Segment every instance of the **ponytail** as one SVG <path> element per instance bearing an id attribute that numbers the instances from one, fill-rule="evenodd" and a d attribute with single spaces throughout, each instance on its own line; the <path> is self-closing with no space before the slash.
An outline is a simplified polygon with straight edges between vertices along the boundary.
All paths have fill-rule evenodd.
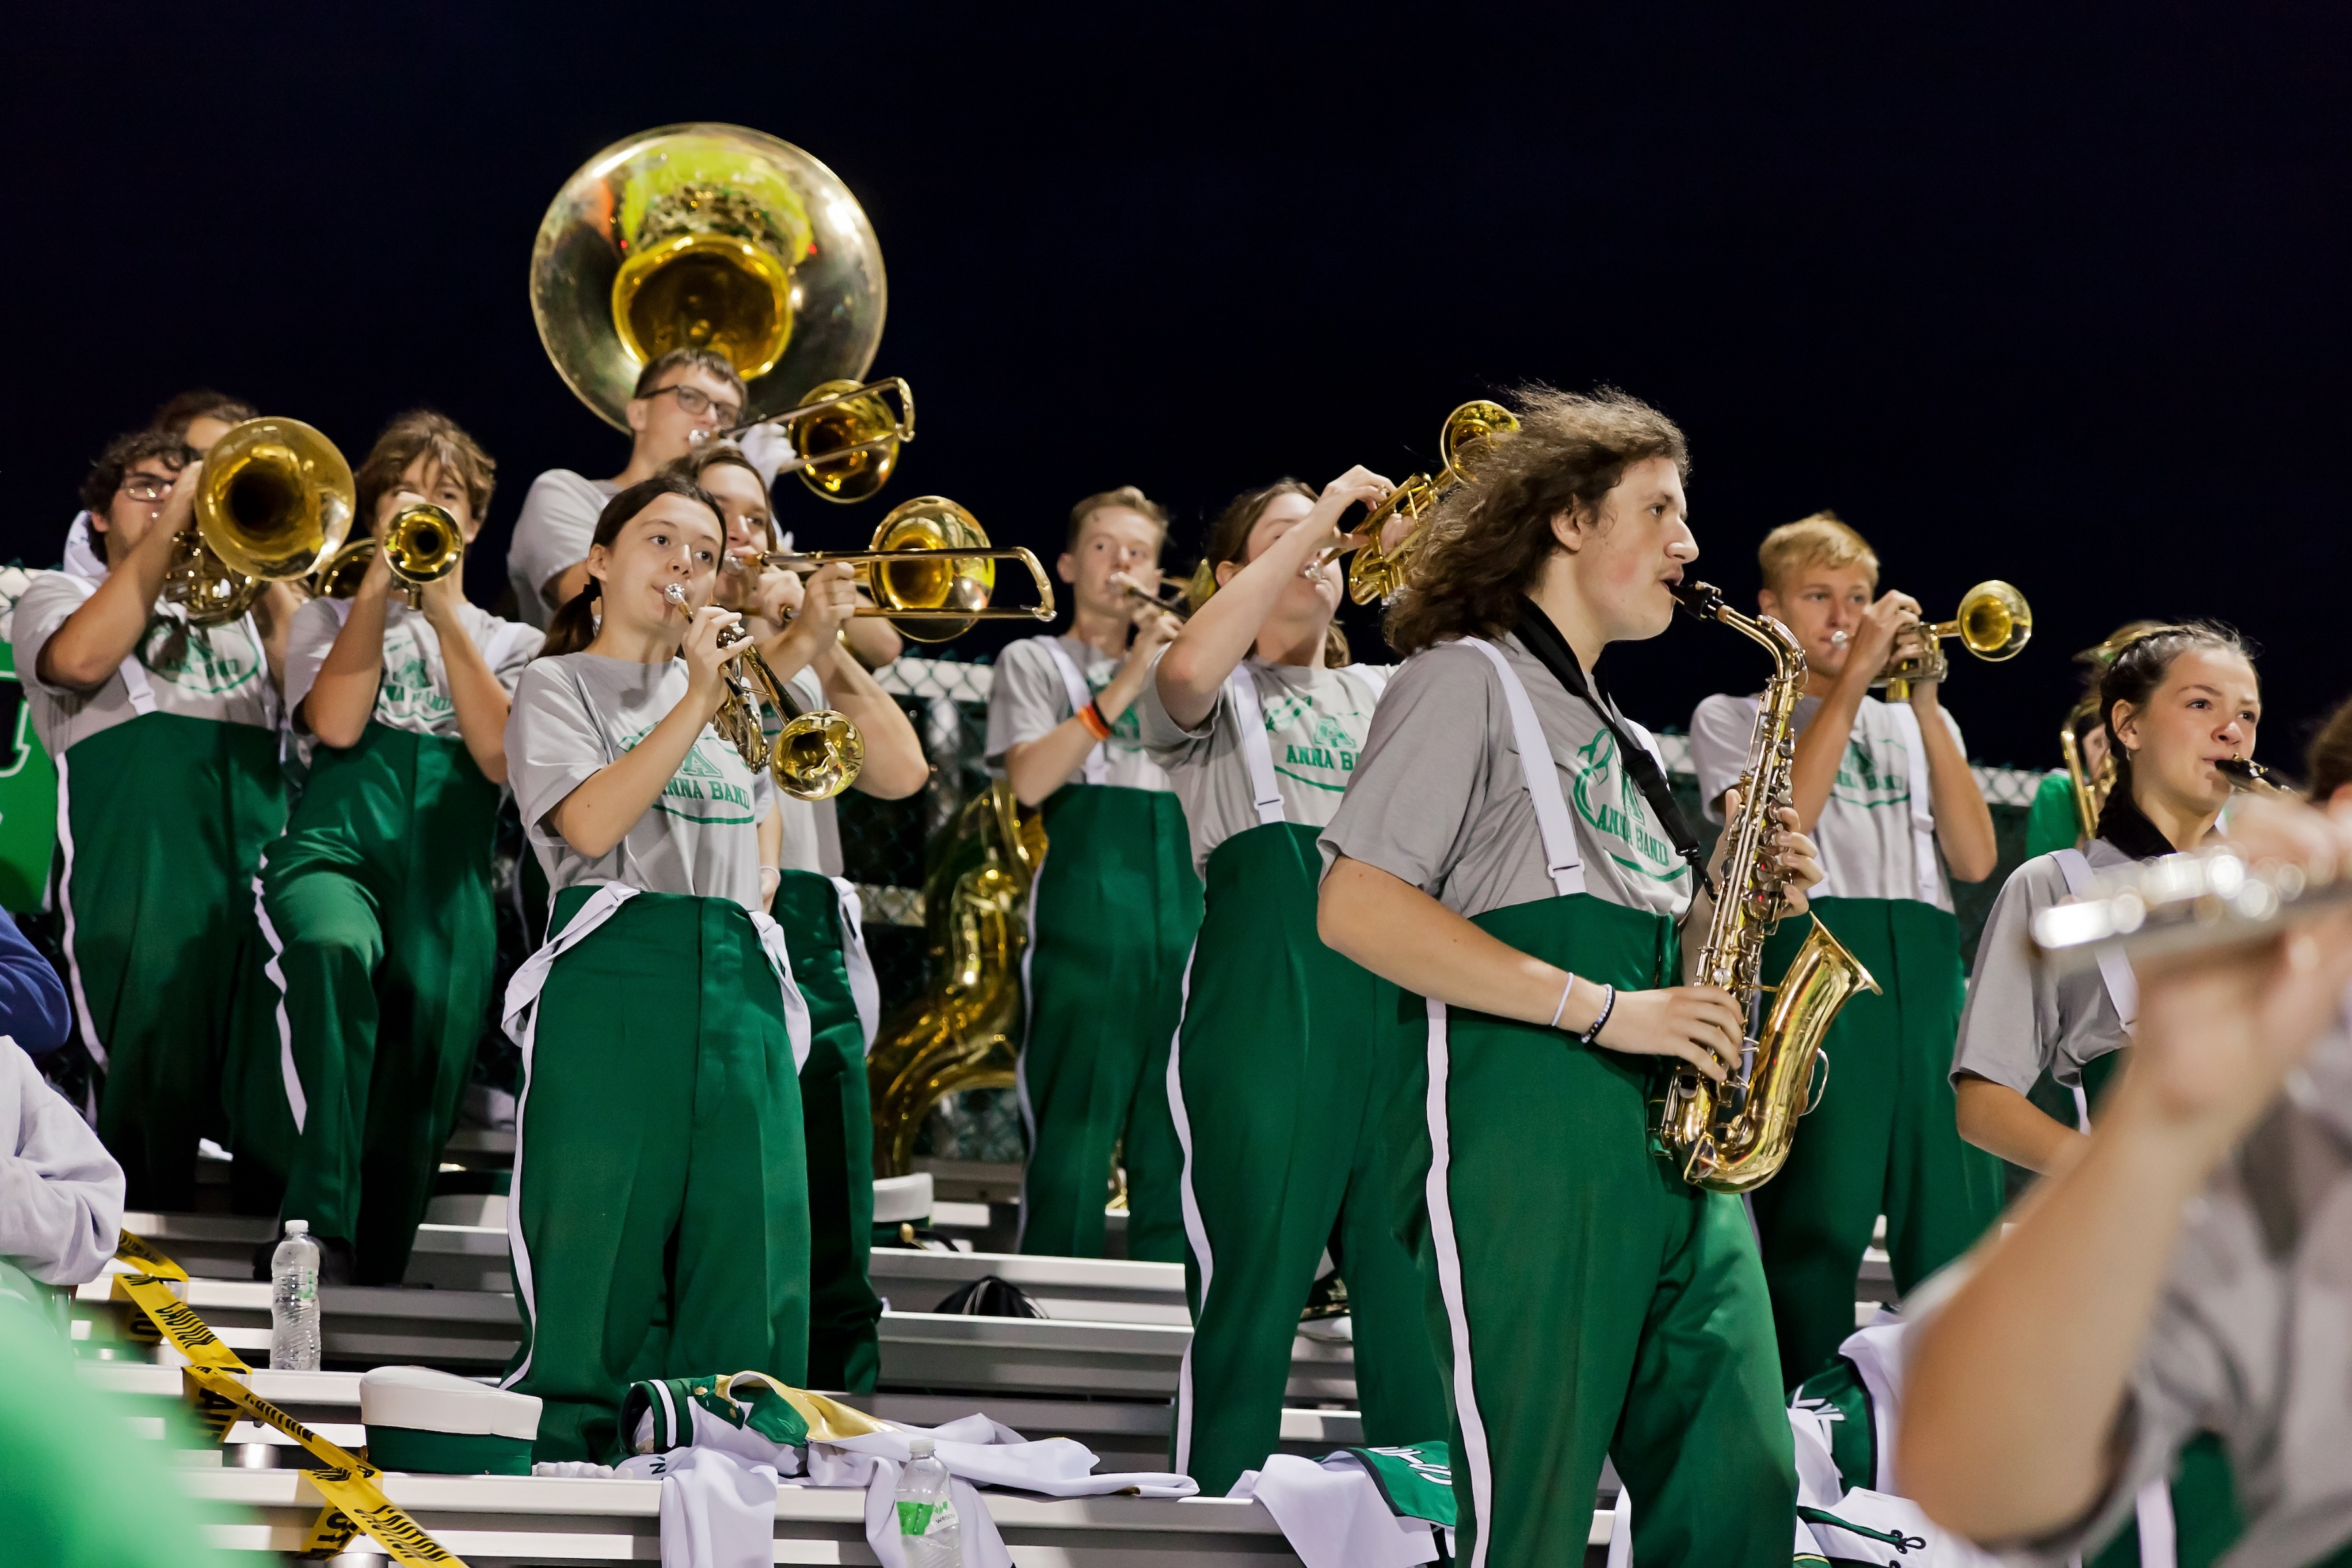
<path id="1" fill-rule="evenodd" d="M 551 617 L 538 657 L 551 657 L 584 651 L 595 636 L 598 624 L 597 604 L 601 596 L 602 582 L 591 576 L 583 588 L 561 606 Z"/>
<path id="2" fill-rule="evenodd" d="M 690 479 L 665 472 L 629 487 L 613 497 L 598 518 L 591 545 L 610 548 L 623 528 L 656 498 L 667 494 L 682 495 L 708 508 L 719 521 L 722 539 L 725 528 L 723 512 L 718 501 Z M 595 637 L 603 584 L 592 575 L 583 588 L 555 611 L 538 657 L 553 657 L 583 651 Z"/>

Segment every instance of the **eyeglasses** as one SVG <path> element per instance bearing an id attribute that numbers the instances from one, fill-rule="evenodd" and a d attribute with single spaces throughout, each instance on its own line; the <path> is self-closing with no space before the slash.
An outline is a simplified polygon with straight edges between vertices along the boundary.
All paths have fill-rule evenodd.
<path id="1" fill-rule="evenodd" d="M 151 474 L 135 472 L 125 477 L 119 487 L 120 490 L 138 501 L 153 502 L 168 495 L 175 480 L 157 477 Z"/>
<path id="2" fill-rule="evenodd" d="M 740 419 L 742 410 L 740 405 L 715 400 L 702 391 L 684 384 L 676 384 L 646 394 L 647 400 L 666 395 L 674 395 L 682 412 L 694 418 L 716 409 L 719 426 L 731 428 Z"/>

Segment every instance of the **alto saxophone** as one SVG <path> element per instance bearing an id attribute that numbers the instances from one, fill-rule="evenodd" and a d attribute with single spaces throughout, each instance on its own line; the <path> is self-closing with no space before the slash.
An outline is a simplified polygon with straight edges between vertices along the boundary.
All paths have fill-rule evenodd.
<path id="1" fill-rule="evenodd" d="M 1687 1183 L 1712 1191 L 1742 1194 L 1769 1181 L 1789 1158 L 1798 1119 L 1809 1110 L 1821 1041 L 1841 1007 L 1858 989 L 1880 993 L 1879 984 L 1818 920 L 1777 988 L 1759 982 L 1764 946 L 1782 917 L 1784 873 L 1767 858 L 1776 812 L 1790 803 L 1795 711 L 1806 681 L 1807 660 L 1790 632 L 1776 620 L 1738 615 L 1707 583 L 1685 583 L 1673 589 L 1683 608 L 1699 618 L 1717 621 L 1765 647 L 1776 665 L 1762 699 L 1738 790 L 1739 813 L 1726 824 L 1720 889 L 1692 981 L 1727 991 L 1752 1021 L 1759 995 L 1772 994 L 1771 1008 L 1743 1045 L 1739 1063 L 1719 1086 L 1685 1065 L 1672 1071 L 1654 1104 L 1658 1142 Z"/>

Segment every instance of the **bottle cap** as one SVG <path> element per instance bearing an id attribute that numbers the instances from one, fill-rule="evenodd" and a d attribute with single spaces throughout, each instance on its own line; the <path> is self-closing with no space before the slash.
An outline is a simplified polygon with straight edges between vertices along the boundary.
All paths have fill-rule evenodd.
<path id="1" fill-rule="evenodd" d="M 910 1458 L 919 1459 L 931 1457 L 935 1449 L 935 1440 L 929 1437 L 919 1436 L 909 1439 L 908 1447 Z"/>
<path id="2" fill-rule="evenodd" d="M 296 1218 L 285 1221 L 284 1229 L 286 1235 L 289 1237 L 308 1235 L 309 1227 L 307 1220 Z"/>

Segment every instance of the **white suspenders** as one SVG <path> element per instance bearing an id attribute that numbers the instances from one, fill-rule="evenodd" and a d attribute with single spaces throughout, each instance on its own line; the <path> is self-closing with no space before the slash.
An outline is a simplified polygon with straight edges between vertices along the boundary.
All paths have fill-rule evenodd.
<path id="1" fill-rule="evenodd" d="M 2097 963 L 2102 978 L 2127 1036 L 2136 1025 L 2137 1007 L 2137 978 L 2118 948 L 2110 942 L 2097 949 Z M 2079 848 L 2068 847 L 2053 852 L 2072 896 L 2084 897 L 2093 883 L 2093 872 L 2084 853 Z M 2073 1091 L 2076 1108 L 2078 1130 L 2087 1134 L 2091 1127 L 2086 1092 L 2078 1082 Z"/>
<path id="2" fill-rule="evenodd" d="M 1236 667 L 1226 680 L 1226 690 L 1234 704 L 1242 752 L 1253 791 L 1255 805 L 1260 826 L 1284 822 L 1286 815 L 1271 756 L 1262 709 L 1247 663 Z"/>
<path id="3" fill-rule="evenodd" d="M 1917 712 L 1906 702 L 1889 704 L 1898 731 L 1905 743 L 1908 766 L 1909 799 L 1915 884 L 1918 900 L 1932 906 L 1938 903 L 1942 887 L 1936 847 L 1931 790 L 1923 736 Z"/>
<path id="4" fill-rule="evenodd" d="M 1559 784 L 1558 769 L 1527 690 L 1500 649 L 1482 638 L 1464 637 L 1461 642 L 1485 655 L 1497 672 L 1511 719 L 1526 788 L 1538 820 L 1548 873 L 1559 896 L 1565 897 L 1584 891 L 1584 879 L 1571 819 Z"/>
<path id="5" fill-rule="evenodd" d="M 1062 675 L 1073 716 L 1078 715 L 1094 699 L 1078 667 L 1057 636 L 1045 636 L 1034 639 L 1046 647 Z M 1088 752 L 1084 767 L 1085 783 L 1102 785 L 1108 779 L 1108 763 L 1105 744 L 1098 741 Z"/>
<path id="6" fill-rule="evenodd" d="M 2127 1033 L 2136 1026 L 2138 1001 L 2136 977 L 2121 952 L 2111 943 L 2098 948 L 2098 966 L 2109 995 Z M 2079 848 L 2068 847 L 2053 852 L 2072 896 L 2083 898 L 2091 887 L 2094 876 L 2086 858 Z"/>

